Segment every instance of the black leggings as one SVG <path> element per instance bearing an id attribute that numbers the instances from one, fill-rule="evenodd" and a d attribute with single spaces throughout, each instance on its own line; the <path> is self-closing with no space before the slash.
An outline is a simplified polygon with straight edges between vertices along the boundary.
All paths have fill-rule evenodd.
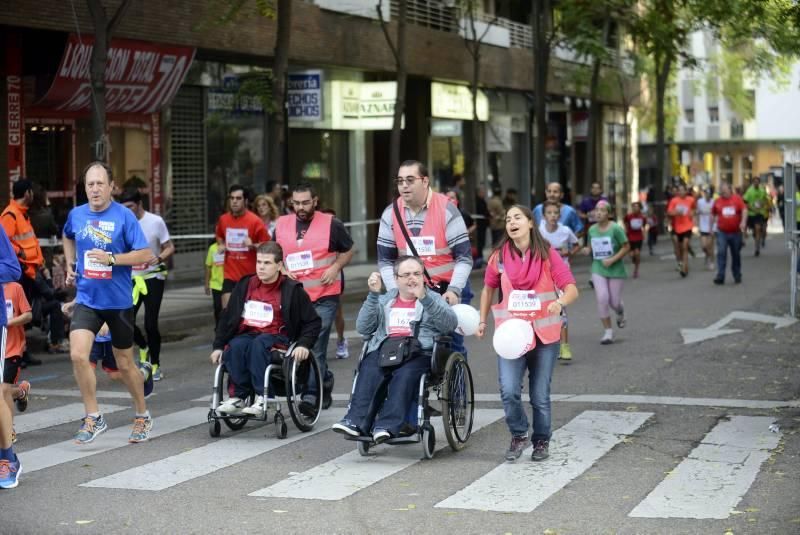
<path id="1" fill-rule="evenodd" d="M 165 286 L 165 281 L 155 277 L 145 280 L 149 292 L 145 295 L 140 295 L 138 301 L 134 307 L 134 320 L 140 307 L 144 302 L 145 314 L 144 326 L 147 337 L 146 340 L 138 325 L 134 324 L 134 340 L 137 346 L 141 348 L 149 348 L 151 363 L 154 365 L 160 365 L 161 337 L 158 324 L 159 320 L 159 314 Z"/>

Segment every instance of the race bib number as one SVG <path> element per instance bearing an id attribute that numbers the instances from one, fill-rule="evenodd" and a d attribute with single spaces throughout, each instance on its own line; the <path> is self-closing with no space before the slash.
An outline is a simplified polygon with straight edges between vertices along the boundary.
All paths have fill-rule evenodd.
<path id="1" fill-rule="evenodd" d="M 593 256 L 594 259 L 602 259 L 612 257 L 614 253 L 613 250 L 613 244 L 610 237 L 599 237 L 591 239 L 591 244 Z"/>
<path id="2" fill-rule="evenodd" d="M 520 312 L 537 311 L 541 310 L 541 303 L 536 293 L 532 290 L 514 290 L 510 292 L 508 303 L 508 310 L 512 312 Z"/>
<path id="3" fill-rule="evenodd" d="M 214 265 L 219 266 L 225 265 L 224 264 L 225 258 L 225 254 L 226 253 L 223 252 L 219 253 L 215 253 L 213 256 L 213 261 Z"/>
<path id="4" fill-rule="evenodd" d="M 736 213 L 736 208 L 731 206 L 727 206 L 722 208 L 722 215 L 725 217 L 735 217 Z"/>
<path id="5" fill-rule="evenodd" d="M 286 268 L 291 272 L 304 271 L 313 269 L 313 256 L 311 251 L 302 251 L 293 253 L 286 256 L 285 261 Z"/>
<path id="6" fill-rule="evenodd" d="M 436 254 L 435 241 L 433 236 L 411 236 L 411 241 L 416 249 L 419 256 L 431 256 Z M 409 247 L 407 251 L 409 255 L 414 255 Z"/>
<path id="7" fill-rule="evenodd" d="M 248 247 L 245 245 L 245 241 L 248 236 L 247 229 L 229 228 L 226 231 L 226 248 L 231 251 L 238 252 L 244 252 L 248 251 Z"/>
<path id="8" fill-rule="evenodd" d="M 244 320 L 243 324 L 257 328 L 263 328 L 268 326 L 272 323 L 274 314 L 273 308 L 271 304 L 258 301 L 251 300 L 246 302 L 244 308 L 242 316 Z"/>
<path id="9" fill-rule="evenodd" d="M 393 308 L 390 313 L 388 326 L 390 336 L 396 335 L 405 336 L 409 336 L 412 334 L 411 323 L 416 318 L 416 310 L 413 308 Z"/>
<path id="10" fill-rule="evenodd" d="M 643 227 L 643 223 L 642 219 L 631 219 L 630 221 L 630 225 L 632 230 L 639 230 Z"/>
<path id="11" fill-rule="evenodd" d="M 754 201 L 753 204 L 754 209 L 760 209 L 762 205 L 761 201 Z"/>
<path id="12" fill-rule="evenodd" d="M 5 301 L 7 320 L 13 319 L 14 315 L 13 302 L 10 300 L 5 300 Z"/>
<path id="13" fill-rule="evenodd" d="M 97 262 L 88 256 L 88 251 L 84 253 L 83 269 L 83 277 L 91 279 L 111 280 L 113 267 L 103 263 Z"/>
<path id="14" fill-rule="evenodd" d="M 678 205 L 677 208 L 677 212 L 681 215 L 686 215 L 688 212 L 688 207 L 685 205 Z"/>

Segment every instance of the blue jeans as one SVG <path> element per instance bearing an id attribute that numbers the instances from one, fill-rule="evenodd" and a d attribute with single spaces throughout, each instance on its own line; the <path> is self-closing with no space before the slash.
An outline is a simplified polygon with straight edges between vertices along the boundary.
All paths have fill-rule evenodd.
<path id="1" fill-rule="evenodd" d="M 465 358 L 468 356 L 466 348 L 464 344 L 464 336 L 456 332 L 449 334 L 452 338 L 452 351 L 461 353 Z M 461 304 L 470 304 L 471 301 L 474 295 L 472 292 L 469 280 L 468 279 L 461 295 Z"/>
<path id="2" fill-rule="evenodd" d="M 333 374 L 328 369 L 326 356 L 332 325 L 335 319 L 339 303 L 339 296 L 335 297 L 325 297 L 314 303 L 315 310 L 322 322 L 320 333 L 312 350 L 320 369 L 320 373 L 323 379 L 323 383 L 329 383 L 332 379 Z M 318 392 L 315 375 L 312 373 L 309 382 L 309 386 L 308 393 L 312 395 Z"/>
<path id="3" fill-rule="evenodd" d="M 726 233 L 718 230 L 716 234 L 717 244 L 717 279 L 724 280 L 726 271 L 727 253 L 729 247 L 731 251 L 732 267 L 732 273 L 735 280 L 741 279 L 741 256 L 740 252 L 742 244 L 742 232 Z"/>
<path id="4" fill-rule="evenodd" d="M 354 392 L 345 418 L 365 432 L 369 432 L 373 429 L 383 429 L 396 436 L 404 423 L 410 405 L 417 399 L 420 377 L 430 369 L 430 354 L 422 354 L 395 368 L 382 368 L 378 365 L 380 350 L 376 350 L 367 354 L 360 364 Z M 370 426 L 369 414 L 373 399 L 376 398 L 376 394 L 386 397 L 374 422 Z"/>
<path id="5" fill-rule="evenodd" d="M 559 354 L 560 343 L 543 344 L 537 340 L 537 346 L 522 357 L 515 359 L 505 359 L 498 356 L 498 371 L 501 397 L 504 407 L 506 423 L 512 436 L 528 436 L 528 418 L 522 403 L 521 393 L 525 370 L 528 369 L 530 400 L 533 410 L 533 431 L 532 440 L 549 440 L 551 433 L 551 415 L 550 386 L 554 364 Z"/>
<path id="6" fill-rule="evenodd" d="M 274 345 L 279 343 L 288 346 L 288 340 L 285 336 L 270 334 L 240 334 L 232 339 L 223 354 L 223 362 L 230 375 L 231 380 L 234 384 L 234 395 L 244 400 L 249 394 L 249 384 L 257 394 L 262 396 L 265 388 L 264 377 L 269 360 L 268 355 Z"/>

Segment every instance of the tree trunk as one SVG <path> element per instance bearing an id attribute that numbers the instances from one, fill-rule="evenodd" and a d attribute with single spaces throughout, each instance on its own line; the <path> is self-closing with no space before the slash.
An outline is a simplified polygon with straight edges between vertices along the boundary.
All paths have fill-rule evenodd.
<path id="1" fill-rule="evenodd" d="M 596 175 L 596 167 L 597 141 L 601 136 L 597 135 L 601 130 L 602 125 L 601 108 L 598 97 L 601 67 L 601 56 L 596 56 L 593 60 L 589 99 L 590 103 L 587 130 L 587 142 L 586 159 L 584 171 L 584 183 L 586 187 L 595 181 L 603 182 L 601 178 Z M 610 18 L 606 17 L 603 23 L 603 43 L 607 43 L 608 35 L 610 28 Z"/>
<path id="2" fill-rule="evenodd" d="M 477 186 L 481 182 L 480 163 L 483 146 L 481 132 L 481 126 L 478 116 L 477 108 L 480 74 L 480 44 L 477 40 L 473 23 L 473 39 L 476 39 L 472 56 L 473 64 L 471 86 L 472 107 L 471 136 L 471 149 L 468 154 L 468 167 L 465 179 L 465 188 L 463 193 L 464 211 L 473 212 L 475 208 L 475 195 Z M 474 12 L 471 11 L 470 16 L 474 23 Z"/>
<path id="3" fill-rule="evenodd" d="M 535 191 L 539 193 L 544 191 L 545 183 L 545 162 L 547 127 L 546 105 L 547 101 L 547 86 L 550 52 L 550 44 L 548 40 L 550 2 L 546 0 L 533 0 L 532 20 L 534 52 L 533 56 L 534 66 L 534 108 L 536 136 L 534 140 L 534 172 L 533 183 Z M 520 192 L 520 200 L 525 204 L 531 192 Z"/>
<path id="4" fill-rule="evenodd" d="M 284 184 L 287 180 L 285 165 L 286 123 L 286 87 L 291 30 L 291 0 L 277 0 L 277 33 L 274 54 L 273 77 L 273 108 L 270 113 L 270 118 L 268 128 L 268 178 Z"/>
<path id="5" fill-rule="evenodd" d="M 668 80 L 672 61 L 672 57 L 655 57 L 656 75 L 656 163 L 657 175 L 656 180 L 661 179 L 661 183 L 654 185 L 659 199 L 666 188 L 670 174 L 667 169 L 666 162 L 665 123 L 665 100 Z"/>
<path id="6" fill-rule="evenodd" d="M 388 177 L 395 177 L 399 169 L 400 159 L 402 128 L 402 121 L 405 105 L 405 98 L 407 82 L 406 51 L 406 32 L 407 0 L 400 0 L 397 27 L 396 65 L 397 77 L 397 91 L 390 141 L 389 172 Z"/>

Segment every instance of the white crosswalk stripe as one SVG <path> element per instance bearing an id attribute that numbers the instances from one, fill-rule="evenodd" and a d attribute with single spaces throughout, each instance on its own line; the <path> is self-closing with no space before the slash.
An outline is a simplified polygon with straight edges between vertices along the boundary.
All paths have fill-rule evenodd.
<path id="1" fill-rule="evenodd" d="M 343 417 L 346 410 L 341 408 L 324 412 L 312 431 L 306 433 L 296 432 L 285 439 L 280 439 L 273 437 L 265 438 L 263 426 L 230 438 L 223 439 L 195 449 L 86 483 L 80 486 L 155 491 L 159 491 L 217 471 L 291 443 L 295 442 L 329 429 L 332 424 Z"/>
<path id="2" fill-rule="evenodd" d="M 392 446 L 386 445 L 373 449 L 374 455 L 363 457 L 357 451 L 353 451 L 299 474 L 294 475 L 269 487 L 253 492 L 249 496 L 331 500 L 341 500 L 419 462 L 421 457 L 421 445 Z M 473 432 L 502 418 L 503 410 L 476 410 Z M 444 430 L 439 419 L 432 420 L 437 438 L 436 445 L 437 451 L 447 446 Z"/>
<path id="3" fill-rule="evenodd" d="M 782 434 L 770 432 L 769 427 L 776 419 L 769 417 L 732 416 L 730 420 L 721 422 L 714 427 L 691 453 L 628 516 L 634 517 L 666 518 L 726 519 L 753 483 L 763 462 L 768 459 L 771 450 L 777 447 Z"/>
<path id="4" fill-rule="evenodd" d="M 436 505 L 441 508 L 473 509 L 506 512 L 531 512 L 543 502 L 585 471 L 623 439 L 625 435 L 635 432 L 653 413 L 600 411 L 585 411 L 551 435 L 551 457 L 547 461 L 538 463 L 528 462 L 506 463 L 499 466 L 466 488 Z M 523 459 L 531 453 L 532 447 L 523 453 Z"/>
<path id="5" fill-rule="evenodd" d="M 110 430 L 96 438 L 94 442 L 83 445 L 77 445 L 71 440 L 61 442 L 21 453 L 25 472 L 29 473 L 83 458 L 107 452 L 130 445 L 127 440 L 131 430 L 130 425 Z M 194 408 L 156 417 L 150 438 L 155 438 L 192 427 L 204 422 L 209 411 L 205 408 Z"/>
<path id="6" fill-rule="evenodd" d="M 62 406 L 20 415 L 14 417 L 14 428 L 18 435 L 37 430 L 59 425 L 73 421 L 77 423 L 84 414 L 84 407 L 82 403 L 73 403 Z M 127 407 L 117 405 L 105 404 L 99 404 L 99 411 L 104 414 L 108 414 L 126 409 Z"/>

